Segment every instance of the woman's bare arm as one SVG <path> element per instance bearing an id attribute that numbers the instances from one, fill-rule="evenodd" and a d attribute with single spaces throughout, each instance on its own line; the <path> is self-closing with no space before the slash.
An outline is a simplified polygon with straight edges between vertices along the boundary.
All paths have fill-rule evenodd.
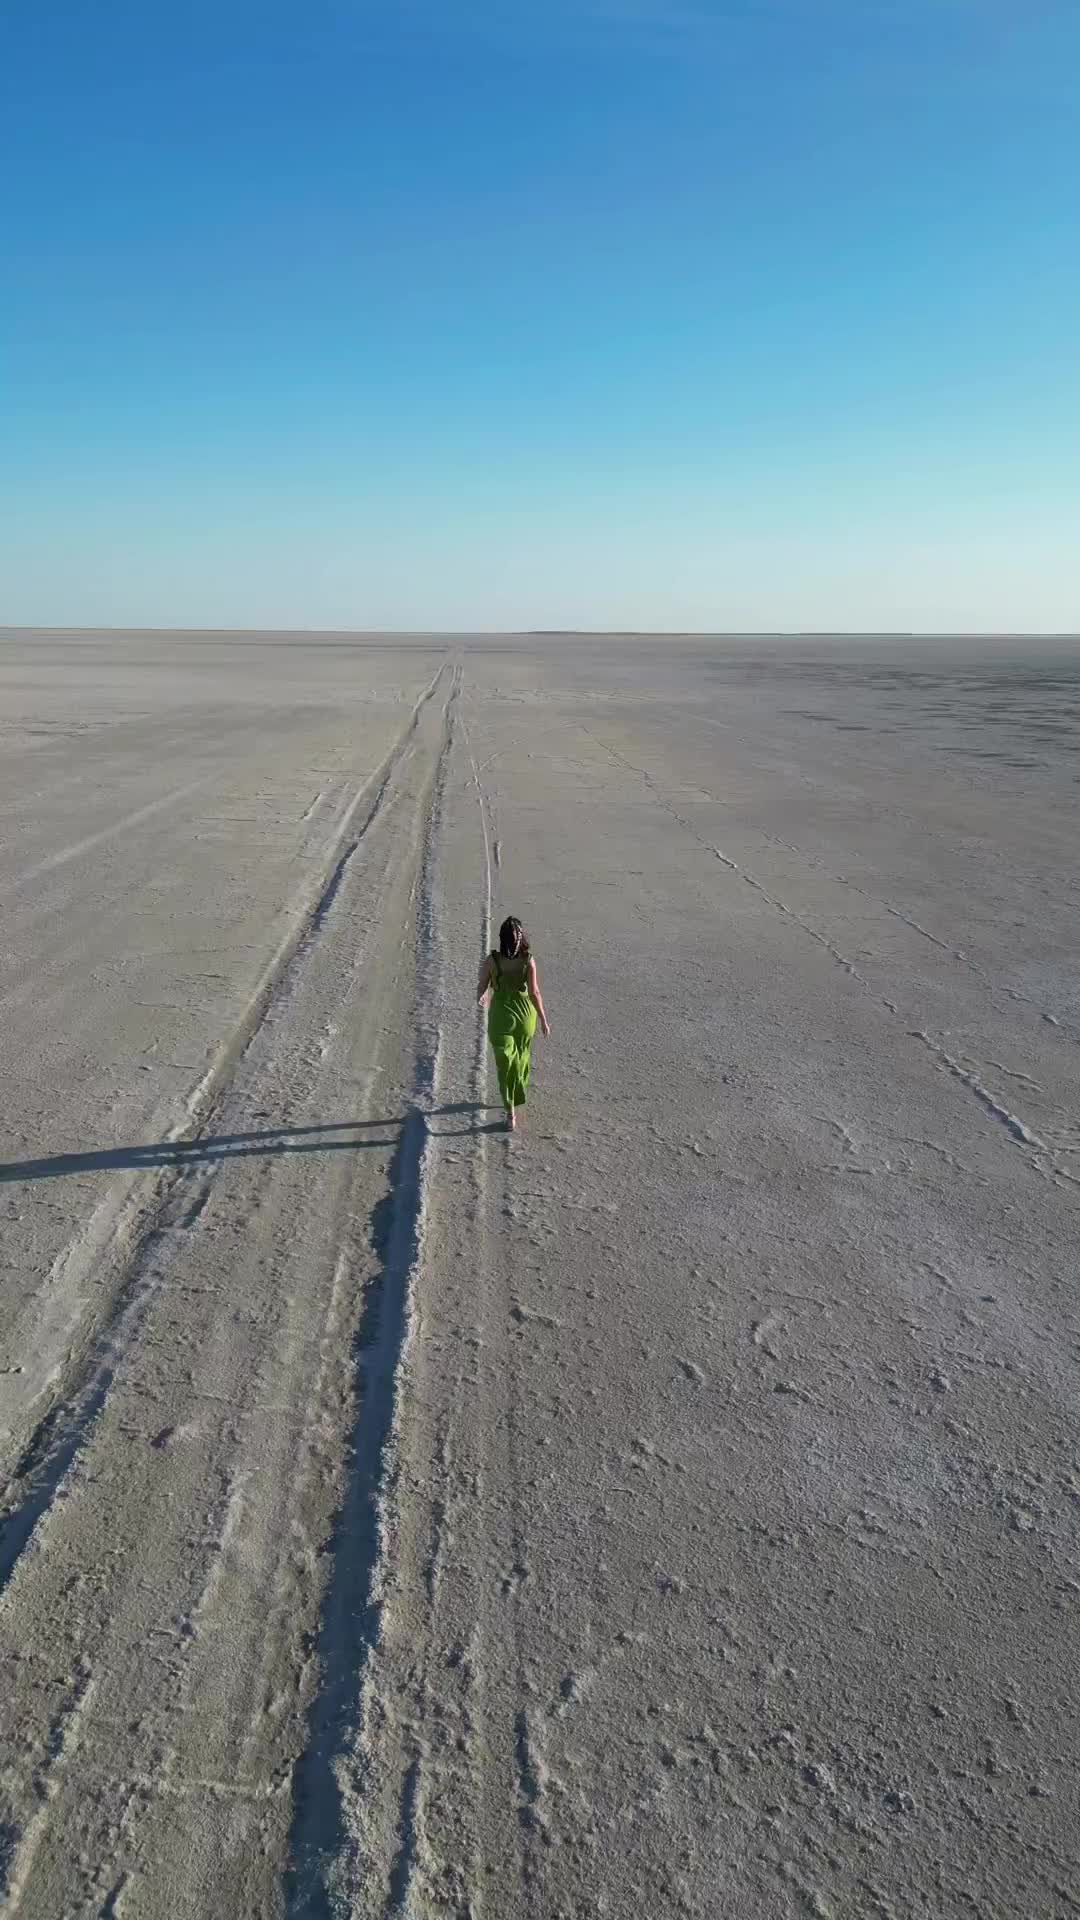
<path id="1" fill-rule="evenodd" d="M 530 958 L 527 976 L 528 992 L 539 1018 L 540 1024 L 545 1037 L 549 1037 L 551 1031 L 541 993 L 535 960 Z"/>
<path id="2" fill-rule="evenodd" d="M 491 959 L 489 954 L 484 960 L 480 969 L 477 988 L 477 1004 L 482 1003 L 491 984 Z"/>

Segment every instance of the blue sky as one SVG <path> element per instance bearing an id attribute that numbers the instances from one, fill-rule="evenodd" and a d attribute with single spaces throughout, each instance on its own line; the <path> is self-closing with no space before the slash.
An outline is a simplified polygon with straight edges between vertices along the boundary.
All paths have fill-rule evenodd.
<path id="1" fill-rule="evenodd" d="M 41 0 L 8 13 L 0 91 L 0 622 L 488 627 L 570 626 L 1080 629 L 1080 7 L 1068 0 L 447 0 L 187 1 L 181 9 L 134 0 Z"/>

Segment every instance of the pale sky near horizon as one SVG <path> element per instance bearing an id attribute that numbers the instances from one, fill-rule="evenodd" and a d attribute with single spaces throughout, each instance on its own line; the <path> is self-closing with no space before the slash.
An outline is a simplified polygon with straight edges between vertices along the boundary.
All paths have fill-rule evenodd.
<path id="1" fill-rule="evenodd" d="M 44 0 L 6 19 L 0 85 L 0 624 L 448 627 L 1080 630 L 1080 5 L 1062 0 L 405 0 L 190 0 L 182 10 L 131 0 Z"/>

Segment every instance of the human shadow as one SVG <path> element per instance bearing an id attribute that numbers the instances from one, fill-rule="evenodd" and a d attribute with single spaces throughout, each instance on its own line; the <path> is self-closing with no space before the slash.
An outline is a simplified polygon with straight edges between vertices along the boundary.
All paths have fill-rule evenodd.
<path id="1" fill-rule="evenodd" d="M 369 1120 L 347 1120 L 296 1127 L 284 1127 L 88 1150 L 0 1163 L 0 1184 L 36 1181 L 104 1171 L 143 1170 L 198 1165 L 255 1156 L 276 1156 L 369 1150 L 396 1146 L 407 1115 Z M 424 1121 L 445 1116 L 478 1115 L 488 1110 L 482 1102 L 455 1102 L 424 1110 Z M 499 1121 L 451 1129 L 439 1129 L 434 1137 L 451 1138 L 497 1130 Z"/>

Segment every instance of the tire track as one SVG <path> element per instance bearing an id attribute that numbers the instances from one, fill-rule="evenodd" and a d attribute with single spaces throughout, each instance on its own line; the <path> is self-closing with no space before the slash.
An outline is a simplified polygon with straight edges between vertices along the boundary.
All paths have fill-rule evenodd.
<path id="1" fill-rule="evenodd" d="M 428 1487 L 423 1514 L 413 1515 L 411 1572 L 400 1585 L 399 1641 L 421 1642 L 415 1684 L 411 1689 L 414 1732 L 398 1728 L 396 1765 L 401 1773 L 396 1854 L 390 1866 L 385 1903 L 358 1908 L 356 1920 L 390 1920 L 435 1905 L 468 1920 L 480 1920 L 491 1894 L 484 1814 L 492 1741 L 488 1664 L 491 1636 L 487 1610 L 493 1553 L 485 1524 L 491 1474 L 490 1423 L 494 1401 L 485 1383 L 485 1359 L 494 1332 L 489 1302 L 488 1228 L 491 1142 L 478 1117 L 487 1105 L 487 1021 L 462 1013 L 461 1000 L 473 1003 L 471 955 L 464 961 L 457 990 L 445 974 L 446 1023 L 453 1038 L 452 1085 L 471 1098 L 473 1150 L 454 1168 L 440 1124 L 431 1133 L 434 1168 L 425 1265 L 420 1276 L 420 1308 L 438 1340 L 452 1325 L 471 1357 L 447 1374 L 433 1364 L 416 1382 L 411 1435 L 413 1502 L 418 1479 Z M 486 952 L 491 942 L 493 867 L 499 862 L 489 802 L 475 757 L 462 702 L 456 713 L 479 816 L 483 864 L 477 951 Z M 456 894 L 453 860 L 447 848 L 443 861 L 443 912 Z M 466 1259 L 454 1229 L 463 1217 L 469 1222 Z M 451 1758 L 439 1729 L 456 1727 Z"/>
<path id="2" fill-rule="evenodd" d="M 296 1770 L 286 1907 L 287 1916 L 330 1914 L 343 1899 L 351 1908 L 370 1869 L 371 1839 L 365 1835 L 365 1799 L 373 1774 L 380 1716 L 371 1674 L 392 1587 L 402 1493 L 402 1425 L 412 1349 L 418 1326 L 417 1288 L 423 1259 L 430 1178 L 430 1109 L 437 1095 L 442 1033 L 432 1012 L 440 974 L 438 918 L 433 895 L 433 870 L 461 681 L 460 667 L 453 672 L 441 746 L 426 807 L 417 883 L 413 889 L 416 978 L 412 1096 L 390 1172 L 388 1189 L 371 1222 L 371 1243 L 379 1268 L 367 1291 L 353 1346 L 355 1409 L 348 1447 L 351 1468 L 328 1552 L 332 1563 L 317 1636 L 321 1682 L 310 1712 L 306 1748 Z M 388 1873 L 394 1911 L 409 1880 L 419 1818 L 420 1766 L 412 1755 L 400 1790 L 399 1845 Z"/>
<path id="3" fill-rule="evenodd" d="M 493 1166 L 485 1140 L 476 1172 L 476 1207 L 481 1285 L 480 1348 L 485 1370 L 475 1402 L 483 1408 L 478 1445 L 485 1482 L 505 1488 L 507 1505 L 501 1530 L 486 1517 L 480 1522 L 475 1561 L 488 1574 L 478 1615 L 479 1661 L 483 1677 L 480 1710 L 484 1732 L 481 1783 L 488 1876 L 491 1870 L 492 1835 L 500 1836 L 499 1859 L 509 1856 L 510 1874 L 504 1864 L 502 1885 L 489 1884 L 493 1912 L 499 1914 L 507 1897 L 533 1908 L 533 1891 L 542 1883 L 536 1856 L 548 1837 L 538 1807 L 542 1763 L 537 1763 L 524 1702 L 532 1693 L 525 1646 L 524 1589 L 529 1573 L 529 1550 L 521 1492 L 523 1483 L 520 1411 L 524 1392 L 519 1350 L 505 1338 L 514 1309 L 501 1267 L 493 1255 Z M 469 748 L 483 832 L 486 880 L 482 950 L 487 952 L 492 940 L 492 851 L 500 867 L 499 840 L 491 841 L 487 825 L 490 803 Z M 488 1067 L 486 1020 L 477 1024 L 473 1082 L 479 1099 L 487 1089 Z M 494 1207 L 506 1212 L 510 1138 L 506 1135 L 494 1174 Z M 475 1875 L 476 1907 L 480 1912 L 487 1875 Z M 490 1573 L 500 1562 L 505 1570 L 496 1595 L 490 1585 Z M 503 1724 L 499 1724 L 493 1700 L 503 1701 Z M 517 1707 L 507 1718 L 507 1699 Z"/>
<path id="4" fill-rule="evenodd" d="M 432 1177 L 417 1295 L 426 1337 L 416 1348 L 401 1451 L 406 1467 L 398 1509 L 394 1577 L 371 1683 L 374 1728 L 361 1822 L 367 1846 L 349 1910 L 353 1920 L 399 1920 L 408 1913 L 446 1912 L 465 1920 L 517 1910 L 532 1864 L 519 1763 L 518 1708 L 526 1690 L 521 1607 L 526 1554 L 519 1496 L 519 1360 L 507 1330 L 514 1324 L 505 1280 L 493 1252 L 493 1216 L 510 1142 L 476 1118 L 466 1130 L 472 1148 L 456 1152 L 457 1130 L 439 1119 L 431 1124 Z M 448 817 L 442 838 L 440 903 L 448 934 L 470 957 L 446 977 L 446 1079 L 470 1097 L 475 1116 L 484 1110 L 488 1079 L 486 1023 L 475 1015 L 471 949 L 490 946 L 493 875 L 491 806 L 461 713 L 465 799 Z M 480 901 L 476 901 L 477 840 L 481 856 Z M 478 806 L 480 834 L 471 811 L 470 788 Z"/>
<path id="5" fill-rule="evenodd" d="M 338 1559 L 332 1585 L 344 1589 L 323 1627 L 329 1658 L 297 1797 L 288 1915 L 349 1914 L 352 1920 L 398 1920 L 405 1914 L 442 1911 L 472 1920 L 497 1907 L 487 1829 L 498 1831 L 495 1853 L 517 1854 L 512 1726 L 506 1736 L 491 1708 L 487 1652 L 505 1633 L 505 1598 L 491 1570 L 503 1562 L 489 1526 L 493 1406 L 488 1345 L 503 1345 L 501 1304 L 488 1302 L 491 1266 L 487 1252 L 490 1143 L 477 1115 L 486 1089 L 486 1040 L 473 1006 L 471 946 L 488 942 L 491 916 L 492 842 L 487 807 L 462 710 L 459 681 L 450 705 L 446 768 L 432 812 L 417 909 L 420 1020 L 437 1004 L 436 1036 L 418 1047 L 420 1129 L 395 1176 L 396 1213 L 388 1213 L 390 1293 L 374 1362 L 360 1354 L 361 1399 L 357 1465 L 337 1529 Z M 478 837 L 482 852 L 480 902 L 472 885 Z M 492 1743 L 507 1760 L 493 1789 Z M 470 798 L 457 802 L 472 787 L 481 814 L 477 837 Z M 459 751 L 465 760 L 465 782 L 449 777 Z M 363 1398 L 372 1408 L 364 1429 Z"/>
<path id="6" fill-rule="evenodd" d="M 493 883 L 493 864 L 497 867 L 501 865 L 501 850 L 499 841 L 489 832 L 487 799 L 473 751 L 466 721 L 462 711 L 461 718 L 462 735 L 469 761 L 480 817 L 484 854 L 484 899 L 481 920 L 481 950 L 486 952 L 490 943 L 491 933 Z M 478 1066 L 473 1085 L 478 1097 L 486 1078 L 486 1047 L 481 1033 L 478 1055 Z"/>
<path id="7" fill-rule="evenodd" d="M 179 1907 L 208 1914 L 270 1910 L 250 1882 L 282 1860 L 289 1818 L 289 1786 L 310 1659 L 305 1623 L 317 1621 L 323 1526 L 345 1435 L 341 1414 L 349 1352 L 393 1336 L 370 1260 L 352 1238 L 376 1182 L 374 1241 L 394 1216 L 391 1263 L 399 1257 L 403 1197 L 416 1159 L 419 1110 L 411 1106 L 402 1123 L 386 1190 L 382 1156 L 334 1158 L 319 1184 L 306 1177 L 312 1161 L 275 1157 L 236 1163 L 212 1207 L 180 1190 L 156 1233 L 142 1295 L 106 1372 L 95 1383 L 98 1401 L 80 1436 L 85 1449 L 31 1555 L 20 1557 L 0 1620 L 5 1636 L 17 1631 L 32 1660 L 18 1687 L 19 1722 L 28 1732 L 47 1707 L 31 1665 L 38 1634 L 25 1625 L 46 1607 L 53 1635 L 73 1616 L 101 1715 L 89 1749 L 50 1775 L 48 1819 L 34 1820 L 22 1767 L 5 1779 L 3 1817 L 28 1918 L 47 1911 L 74 1844 L 85 1910 L 101 1911 L 117 1885 L 139 1887 L 137 1902 L 168 1886 Z M 365 1126 L 382 1135 L 388 1123 L 369 1117 L 372 1081 L 397 1069 L 401 928 L 415 921 L 418 863 L 434 784 L 431 726 L 378 815 L 388 826 L 365 859 L 362 881 L 343 871 L 307 950 L 313 965 L 296 969 L 271 1006 L 245 1073 L 224 1101 L 230 1119 L 248 1103 L 272 1101 L 283 1078 L 298 1103 L 343 1093 L 377 1045 L 382 1066 L 366 1074 Z M 327 1009 L 349 1022 L 349 1043 L 329 1053 L 321 1025 Z M 147 1607 L 157 1640 L 128 1664 L 127 1650 Z M 77 1592 L 85 1580 L 87 1593 L 106 1596 L 85 1613 Z"/>
<path id="8" fill-rule="evenodd" d="M 56 1358 L 35 1392 L 32 1382 L 21 1397 L 30 1406 L 57 1381 L 52 1404 L 33 1429 L 15 1460 L 0 1511 L 0 1594 L 4 1590 L 39 1520 L 47 1510 L 108 1395 L 120 1353 L 137 1331 L 143 1297 L 152 1281 L 151 1257 L 160 1239 L 184 1223 L 190 1208 L 187 1168 L 165 1166 L 151 1175 L 148 1194 L 146 1172 L 136 1171 L 117 1194 L 105 1197 L 82 1232 L 54 1266 L 46 1286 L 57 1294 L 36 1358 L 39 1372 L 45 1369 L 40 1347 L 51 1343 L 60 1350 L 71 1340 L 67 1316 L 60 1310 L 88 1286 L 101 1262 L 112 1266 L 108 1309 L 70 1346 L 65 1359 Z M 186 1119 L 165 1138 L 178 1146 L 198 1138 L 208 1125 L 239 1064 L 276 1005 L 288 997 L 312 947 L 320 935 L 350 860 L 387 805 L 394 775 L 446 670 L 442 665 L 414 707 L 406 728 L 377 772 L 357 793 L 298 917 L 272 957 L 242 1017 L 186 1101 Z M 370 795 L 370 803 L 358 828 L 356 821 Z"/>

